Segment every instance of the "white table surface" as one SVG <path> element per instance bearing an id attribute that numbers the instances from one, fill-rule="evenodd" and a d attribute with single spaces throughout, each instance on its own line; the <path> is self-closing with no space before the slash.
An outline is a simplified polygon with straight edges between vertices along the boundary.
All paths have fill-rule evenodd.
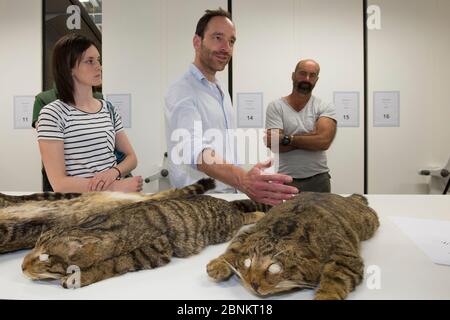
<path id="1" fill-rule="evenodd" d="M 206 266 L 209 261 L 223 253 L 227 244 L 206 247 L 200 254 L 183 259 L 175 258 L 167 265 L 156 269 L 134 272 L 106 280 L 78 289 L 63 289 L 57 281 L 31 281 L 21 273 L 22 258 L 30 251 L 26 250 L 7 254 L 0 254 L 0 299 L 154 299 L 201 300 L 221 299 L 225 300 L 244 299 L 262 299 L 245 290 L 235 275 L 227 282 L 217 283 L 207 277 Z M 361 251 L 366 268 L 373 265 L 378 266 L 381 273 L 381 289 L 370 289 L 367 285 L 367 273 L 363 282 L 354 292 L 349 295 L 348 299 L 450 299 L 450 266 L 435 264 L 405 235 L 389 217 L 396 216 L 442 220 L 450 220 L 450 196 L 434 195 L 368 195 L 369 203 L 378 213 L 381 225 L 374 237 L 367 241 L 362 242 Z M 312 299 L 314 294 L 313 290 L 303 290 L 265 299 Z M 219 196 L 229 200 L 237 199 L 240 195 Z"/>

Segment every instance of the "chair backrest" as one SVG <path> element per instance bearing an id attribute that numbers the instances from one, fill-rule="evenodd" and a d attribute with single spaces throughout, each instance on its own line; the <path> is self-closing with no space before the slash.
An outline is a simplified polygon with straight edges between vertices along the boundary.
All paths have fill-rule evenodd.
<path id="1" fill-rule="evenodd" d="M 35 128 L 35 124 L 39 116 L 39 114 L 42 108 L 46 105 L 58 99 L 58 94 L 56 88 L 54 88 L 49 90 L 41 92 L 35 96 L 35 100 L 34 103 L 33 108 L 32 127 Z M 98 99 L 103 99 L 103 94 L 100 92 L 93 91 L 93 96 Z"/>

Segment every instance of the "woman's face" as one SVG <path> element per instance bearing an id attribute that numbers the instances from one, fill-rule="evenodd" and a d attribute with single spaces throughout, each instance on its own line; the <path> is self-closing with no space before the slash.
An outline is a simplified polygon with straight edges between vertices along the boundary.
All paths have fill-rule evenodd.
<path id="1" fill-rule="evenodd" d="M 75 66 L 72 70 L 72 74 L 74 81 L 74 85 L 81 85 L 94 87 L 95 86 L 100 86 L 102 82 L 102 68 L 100 60 L 100 55 L 96 47 L 92 45 L 82 54 L 81 59 L 77 62 Z"/>

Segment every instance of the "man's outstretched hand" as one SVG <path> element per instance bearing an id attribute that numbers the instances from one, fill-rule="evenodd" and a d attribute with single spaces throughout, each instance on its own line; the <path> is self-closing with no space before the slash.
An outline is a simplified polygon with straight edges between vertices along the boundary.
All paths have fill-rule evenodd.
<path id="1" fill-rule="evenodd" d="M 248 197 L 254 201 L 270 205 L 276 205 L 282 203 L 283 200 L 288 200 L 294 197 L 299 191 L 297 188 L 283 184 L 292 182 L 292 177 L 282 174 L 270 174 L 264 173 L 264 169 L 268 168 L 272 165 L 272 161 L 268 159 L 268 161 L 256 164 L 254 167 L 245 174 L 239 186 L 239 190 L 245 193 Z"/>

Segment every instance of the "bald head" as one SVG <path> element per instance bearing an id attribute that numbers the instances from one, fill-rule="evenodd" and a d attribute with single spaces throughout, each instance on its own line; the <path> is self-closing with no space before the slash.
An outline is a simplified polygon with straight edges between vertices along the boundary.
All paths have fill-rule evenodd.
<path id="1" fill-rule="evenodd" d="M 320 67 L 318 63 L 311 59 L 306 59 L 298 62 L 296 66 L 295 70 L 292 74 L 293 88 L 293 93 L 296 92 L 302 95 L 310 95 L 316 84 L 319 78 Z"/>
<path id="2" fill-rule="evenodd" d="M 311 59 L 303 59 L 305 60 L 300 60 L 297 64 L 294 72 L 297 72 L 300 68 L 305 69 L 314 69 L 316 74 L 318 75 L 320 72 L 320 66 L 315 60 Z"/>

